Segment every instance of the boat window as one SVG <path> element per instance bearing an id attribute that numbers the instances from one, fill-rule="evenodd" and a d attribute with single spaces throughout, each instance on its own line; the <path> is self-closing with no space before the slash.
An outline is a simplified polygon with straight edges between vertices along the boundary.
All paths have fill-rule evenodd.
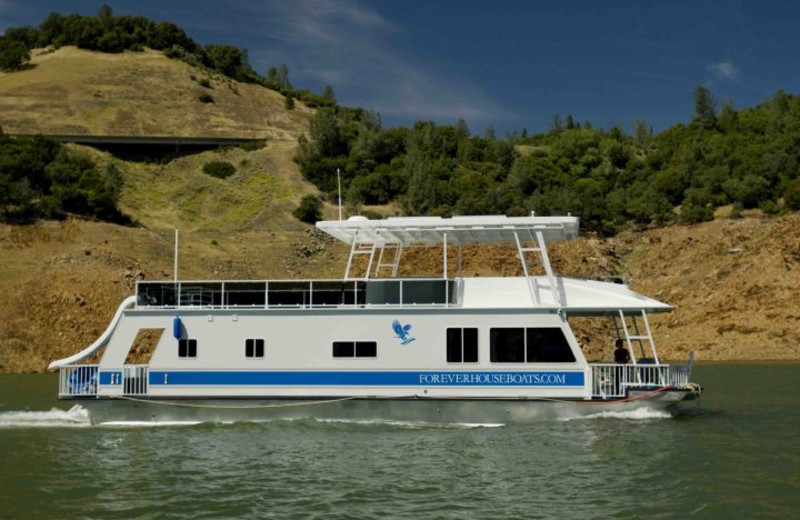
<path id="1" fill-rule="evenodd" d="M 351 281 L 343 282 L 336 281 L 332 282 L 328 281 L 314 281 L 312 284 L 313 290 L 311 296 L 313 306 L 334 306 L 346 304 L 363 303 L 363 283 L 359 284 Z"/>
<path id="2" fill-rule="evenodd" d="M 270 282 L 268 285 L 268 304 L 271 306 L 303 306 L 310 305 L 311 300 L 310 287 L 310 282 L 301 282 L 289 281 L 287 282 Z"/>
<path id="3" fill-rule="evenodd" d="M 490 330 L 490 362 L 521 363 L 548 363 L 575 362 L 575 356 L 562 330 L 556 327 L 550 328 L 494 328 Z"/>
<path id="4" fill-rule="evenodd" d="M 402 291 L 403 304 L 442 304 L 446 303 L 447 280 L 409 280 L 403 282 Z"/>
<path id="5" fill-rule="evenodd" d="M 265 349 L 265 340 L 260 338 L 256 339 L 250 338 L 245 340 L 245 354 L 247 358 L 263 358 Z"/>
<path id="6" fill-rule="evenodd" d="M 138 293 L 137 306 L 175 306 L 177 299 L 177 283 L 147 282 L 139 282 L 137 285 Z"/>
<path id="7" fill-rule="evenodd" d="M 574 362 L 575 358 L 574 354 L 562 330 L 554 327 L 555 328 L 528 328 L 526 332 L 526 361 L 530 362 L 555 363 L 560 362 Z"/>
<path id="8" fill-rule="evenodd" d="M 226 282 L 224 289 L 225 291 L 225 306 L 240 306 L 263 307 L 266 301 L 266 283 L 262 282 Z"/>
<path id="9" fill-rule="evenodd" d="M 179 303 L 183 306 L 220 306 L 222 302 L 222 283 L 216 282 L 189 282 L 179 284 Z"/>
<path id="10" fill-rule="evenodd" d="M 366 303 L 374 305 L 400 304 L 400 281 L 396 280 L 375 280 L 366 284 Z"/>
<path id="11" fill-rule="evenodd" d="M 178 358 L 197 358 L 197 339 L 178 339 Z"/>
<path id="12" fill-rule="evenodd" d="M 333 343 L 333 357 L 377 357 L 377 343 L 373 341 L 338 341 Z"/>
<path id="13" fill-rule="evenodd" d="M 490 362 L 523 363 L 525 351 L 524 344 L 525 337 L 524 328 L 492 328 L 490 331 Z"/>
<path id="14" fill-rule="evenodd" d="M 478 360 L 478 339 L 477 328 L 447 328 L 447 362 L 454 362 L 476 363 Z"/>

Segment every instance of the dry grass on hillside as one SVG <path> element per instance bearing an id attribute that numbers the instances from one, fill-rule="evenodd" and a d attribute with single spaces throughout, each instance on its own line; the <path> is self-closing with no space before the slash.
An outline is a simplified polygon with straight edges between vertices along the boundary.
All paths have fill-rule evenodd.
<path id="1" fill-rule="evenodd" d="M 609 240 L 587 237 L 553 246 L 551 257 L 559 272 L 584 277 L 624 276 L 636 290 L 675 305 L 675 312 L 653 316 L 651 322 L 663 360 L 685 360 L 689 350 L 696 350 L 699 360 L 737 360 L 800 359 L 800 214 L 775 220 L 723 220 L 692 226 L 674 226 L 642 233 L 626 233 Z M 72 353 L 92 342 L 104 329 L 119 303 L 130 293 L 136 279 L 169 279 L 172 275 L 172 233 L 81 221 L 45 222 L 31 226 L 0 226 L 0 289 L 5 297 L 0 303 L 0 371 L 41 371 L 52 360 Z M 245 230 L 229 233 L 186 232 L 181 234 L 180 277 L 188 279 L 338 278 L 342 275 L 348 247 L 323 239 L 306 227 L 298 231 Z M 519 268 L 512 250 L 500 248 L 476 248 L 464 252 L 464 273 L 489 274 L 489 270 L 508 275 L 517 274 Z M 609 359 L 610 342 L 606 325 L 596 320 L 578 320 L 575 333 L 590 359 Z M 409 251 L 406 258 L 418 274 L 440 274 L 441 251 Z"/>
<path id="2" fill-rule="evenodd" d="M 240 83 L 215 73 L 208 73 L 180 61 L 167 58 L 157 51 L 131 52 L 109 54 L 65 47 L 52 52 L 40 50 L 34 52 L 31 69 L 12 73 L 0 73 L 0 126 L 10 133 L 231 137 L 294 141 L 306 128 L 312 111 L 299 101 L 293 111 L 285 110 L 283 95 L 256 85 Z M 203 92 L 213 96 L 214 103 L 203 103 L 198 98 Z M 202 77 L 210 80 L 211 88 L 204 88 L 197 83 Z"/>

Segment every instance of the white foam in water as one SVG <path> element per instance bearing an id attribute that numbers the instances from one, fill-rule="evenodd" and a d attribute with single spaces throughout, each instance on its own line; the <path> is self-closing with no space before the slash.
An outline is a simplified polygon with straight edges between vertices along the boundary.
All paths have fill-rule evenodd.
<path id="1" fill-rule="evenodd" d="M 605 411 L 592 414 L 568 417 L 560 418 L 561 421 L 581 420 L 604 419 L 639 420 L 666 419 L 673 417 L 670 413 L 664 410 L 656 410 L 645 407 L 627 411 Z"/>
<path id="2" fill-rule="evenodd" d="M 203 423 L 200 421 L 111 421 L 102 423 L 97 425 L 102 427 L 123 428 L 131 428 L 154 427 L 166 427 L 189 426 L 194 426 Z"/>
<path id="3" fill-rule="evenodd" d="M 445 423 L 418 421 L 405 421 L 382 419 L 315 419 L 319 422 L 328 423 L 343 423 L 365 425 L 383 425 L 402 428 L 415 429 L 438 428 L 461 428 L 465 429 L 480 428 L 496 428 L 506 426 L 502 423 Z"/>
<path id="4" fill-rule="evenodd" d="M 90 426 L 90 420 L 88 411 L 79 405 L 75 405 L 70 410 L 66 411 L 61 409 L 53 408 L 48 411 L 10 411 L 0 413 L 0 428 L 27 428 L 50 427 L 86 427 Z"/>

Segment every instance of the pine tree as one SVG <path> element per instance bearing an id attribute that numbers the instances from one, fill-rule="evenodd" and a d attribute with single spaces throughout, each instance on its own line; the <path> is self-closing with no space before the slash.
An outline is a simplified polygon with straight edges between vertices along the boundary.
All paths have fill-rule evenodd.
<path id="1" fill-rule="evenodd" d="M 716 127 L 717 122 L 715 104 L 711 93 L 709 89 L 703 86 L 696 86 L 693 93 L 695 112 L 695 116 L 694 121 L 700 124 L 703 129 L 712 129 Z"/>

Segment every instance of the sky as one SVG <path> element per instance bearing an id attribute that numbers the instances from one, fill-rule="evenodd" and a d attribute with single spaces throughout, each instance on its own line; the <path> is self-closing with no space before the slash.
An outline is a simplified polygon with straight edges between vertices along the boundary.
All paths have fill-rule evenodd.
<path id="1" fill-rule="evenodd" d="M 490 125 L 499 137 L 513 131 L 543 132 L 549 130 L 555 114 L 604 128 L 620 125 L 629 132 L 635 119 L 642 119 L 657 132 L 678 123 L 691 121 L 694 111 L 691 91 L 699 84 L 709 88 L 719 105 L 729 100 L 736 109 L 760 104 L 780 88 L 791 94 L 800 94 L 800 1 L 686 1 L 508 0 L 502 1 L 378 0 L 238 0 L 229 2 L 196 0 L 108 0 L 104 2 L 80 0 L 0 0 L 0 32 L 8 27 L 39 24 L 49 12 L 95 14 L 103 2 L 111 6 L 114 13 L 143 15 L 155 20 L 175 22 L 200 44 L 224 43 L 247 49 L 252 68 L 264 75 L 269 67 L 287 64 L 293 86 L 319 92 L 330 83 L 340 104 L 370 109 L 380 113 L 385 126 L 409 126 L 420 119 L 451 125 L 464 118 L 473 134 L 482 135 Z"/>

